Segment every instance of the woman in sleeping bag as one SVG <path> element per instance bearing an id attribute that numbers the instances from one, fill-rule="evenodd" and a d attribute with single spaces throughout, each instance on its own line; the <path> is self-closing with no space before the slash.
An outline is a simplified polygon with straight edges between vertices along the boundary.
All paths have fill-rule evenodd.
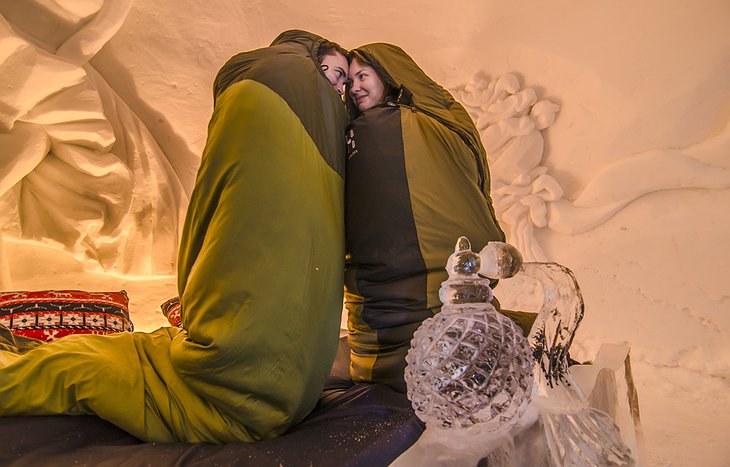
<path id="1" fill-rule="evenodd" d="M 302 419 L 315 406 L 337 350 L 343 286 L 344 228 L 344 132 L 348 117 L 340 95 L 348 66 L 340 48 L 309 32 L 293 30 L 281 34 L 269 47 L 238 54 L 223 66 L 214 83 L 215 102 L 206 144 L 186 218 L 179 255 L 178 276 L 183 328 L 163 328 L 151 333 L 122 333 L 107 335 L 72 335 L 41 346 L 7 338 L 0 345 L 0 415 L 96 414 L 144 440 L 154 442 L 207 442 L 252 441 L 275 437 Z"/>
<path id="2" fill-rule="evenodd" d="M 444 89 L 428 77 L 404 51 L 393 45 L 376 42 L 350 52 L 350 81 L 347 104 L 353 119 L 347 134 L 346 220 L 346 302 L 351 353 L 352 380 L 385 383 L 405 393 L 403 376 L 406 355 L 414 332 L 424 320 L 440 311 L 439 288 L 447 276 L 444 268 L 458 238 L 464 234 L 477 252 L 489 241 L 505 241 L 505 236 L 497 221 L 490 195 L 490 181 L 486 155 L 476 127 L 463 107 Z"/>

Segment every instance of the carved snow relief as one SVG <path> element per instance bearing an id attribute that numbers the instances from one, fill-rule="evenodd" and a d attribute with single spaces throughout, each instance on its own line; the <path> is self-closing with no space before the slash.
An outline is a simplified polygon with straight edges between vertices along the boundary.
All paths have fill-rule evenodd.
<path id="1" fill-rule="evenodd" d="M 453 89 L 454 95 L 465 107 L 476 123 L 489 157 L 493 200 L 500 222 L 509 229 L 509 239 L 522 253 L 526 261 L 549 261 L 534 235 L 536 228 L 548 228 L 559 233 L 574 234 L 586 232 L 602 224 L 628 204 L 644 195 L 661 190 L 688 188 L 720 189 L 730 187 L 730 169 L 709 164 L 705 160 L 721 160 L 721 154 L 730 152 L 730 124 L 718 135 L 684 148 L 659 148 L 620 158 L 600 171 L 583 189 L 573 201 L 565 199 L 563 188 L 543 164 L 544 154 L 544 138 L 542 131 L 555 121 L 560 106 L 548 100 L 539 100 L 532 88 L 522 88 L 517 77 L 510 73 L 492 81 L 484 74 L 477 74 L 469 83 Z"/>
<path id="2" fill-rule="evenodd" d="M 132 2 L 30 2 L 4 2 L 0 7 L 0 172 L 0 218 L 3 237 L 36 240 L 67 249 L 89 269 L 132 275 L 174 274 L 178 242 L 178 230 L 186 203 L 184 192 L 165 155 L 145 126 L 88 62 L 123 23 Z M 44 21 L 25 21 L 39 16 Z"/>

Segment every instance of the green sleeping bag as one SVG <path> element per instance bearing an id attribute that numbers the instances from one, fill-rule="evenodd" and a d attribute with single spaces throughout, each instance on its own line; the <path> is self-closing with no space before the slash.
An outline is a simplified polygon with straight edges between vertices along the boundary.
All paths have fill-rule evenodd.
<path id="1" fill-rule="evenodd" d="M 444 267 L 458 237 L 467 235 L 476 252 L 490 241 L 504 241 L 505 237 L 496 219 L 490 196 L 490 182 L 486 155 L 477 130 L 464 108 L 445 90 L 426 75 L 403 50 L 393 45 L 378 43 L 356 49 L 398 93 L 397 98 L 365 111 L 352 121 L 348 134 L 348 149 L 346 195 L 346 232 L 348 257 L 345 277 L 352 379 L 356 381 L 381 382 L 405 392 L 403 377 L 405 358 L 413 334 L 422 321 L 440 311 L 439 287 L 447 277 Z"/>
<path id="2" fill-rule="evenodd" d="M 207 141 L 184 226 L 178 268 L 183 328 L 162 328 L 152 333 L 122 333 L 108 336 L 76 335 L 24 351 L 7 342 L 0 349 L 0 415 L 96 414 L 144 440 L 156 442 L 248 442 L 275 437 L 306 416 L 316 404 L 337 350 L 342 302 L 344 255 L 344 131 L 347 119 L 343 103 L 318 66 L 317 49 L 324 39 L 303 31 L 287 31 L 269 47 L 237 55 L 222 68 L 215 83 L 216 98 Z"/>

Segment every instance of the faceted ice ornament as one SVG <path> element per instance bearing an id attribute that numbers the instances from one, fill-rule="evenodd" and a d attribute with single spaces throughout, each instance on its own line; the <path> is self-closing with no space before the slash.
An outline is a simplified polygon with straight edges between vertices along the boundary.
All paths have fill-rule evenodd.
<path id="1" fill-rule="evenodd" d="M 449 279 L 443 283 L 439 294 L 443 303 L 442 311 L 432 318 L 427 319 L 415 333 L 406 360 L 405 380 L 407 384 L 407 394 L 419 418 L 428 424 L 444 428 L 474 428 L 484 432 L 506 429 L 519 419 L 527 407 L 533 386 L 533 361 L 531 349 L 520 328 L 508 318 L 500 314 L 489 302 L 492 298 L 489 280 L 480 278 L 477 273 L 480 269 L 480 257 L 472 251 L 468 240 L 461 236 L 447 264 Z"/>
<path id="2" fill-rule="evenodd" d="M 508 318 L 501 315 L 488 303 L 483 306 L 466 308 L 461 311 L 444 311 L 426 321 L 415 334 L 406 360 L 408 364 L 405 373 L 409 397 L 419 418 L 429 424 L 433 423 L 444 428 L 456 427 L 466 428 L 478 423 L 483 425 L 479 428 L 492 431 L 508 426 L 522 415 L 528 401 L 532 386 L 532 361 L 530 348 L 520 329 Z M 478 333 L 474 328 L 482 324 L 486 330 Z"/>

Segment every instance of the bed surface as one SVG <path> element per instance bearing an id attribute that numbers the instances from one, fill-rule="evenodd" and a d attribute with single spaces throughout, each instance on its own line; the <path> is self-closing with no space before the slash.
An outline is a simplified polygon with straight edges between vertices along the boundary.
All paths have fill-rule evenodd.
<path id="1" fill-rule="evenodd" d="M 0 420 L 0 466 L 81 465 L 116 465 L 193 466 L 197 465 L 284 466 L 359 466 L 387 465 L 416 441 L 423 431 L 423 425 L 414 414 L 405 395 L 381 384 L 352 384 L 347 373 L 349 362 L 346 338 L 342 338 L 331 373 L 317 406 L 305 419 L 284 435 L 277 438 L 252 444 L 242 443 L 215 445 L 206 443 L 186 444 L 163 444 L 145 443 L 98 417 L 82 416 L 5 417 Z"/>

